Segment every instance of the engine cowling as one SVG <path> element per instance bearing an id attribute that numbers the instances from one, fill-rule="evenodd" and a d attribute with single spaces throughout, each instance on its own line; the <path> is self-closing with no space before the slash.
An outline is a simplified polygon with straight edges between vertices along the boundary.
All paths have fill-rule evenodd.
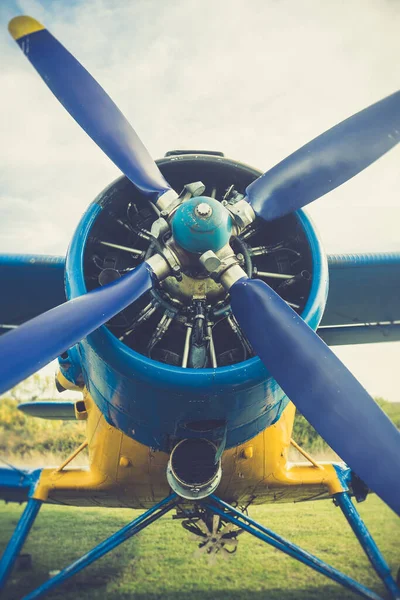
<path id="1" fill-rule="evenodd" d="M 80 343 L 63 360 L 74 367 L 63 371 L 66 377 L 81 370 L 86 386 L 109 422 L 140 442 L 157 449 L 168 451 L 181 439 L 198 437 L 218 442 L 224 439 L 227 448 L 242 443 L 278 419 L 288 400 L 253 352 L 230 311 L 229 296 L 220 284 L 190 265 L 182 271 L 181 281 L 172 276 Z M 67 256 L 66 277 L 67 297 L 73 298 L 119 277 L 157 251 L 157 241 L 149 234 L 159 215 L 152 204 L 124 177 L 120 177 L 100 194 L 85 213 L 74 236 Z M 298 212 L 269 223 L 258 220 L 229 241 L 247 276 L 264 278 L 304 319 L 313 329 L 317 328 L 325 306 L 328 285 L 326 259 L 313 225 L 303 211 Z M 252 168 L 215 153 L 170 153 L 157 163 L 164 176 L 173 188 L 179 191 L 190 182 L 202 181 L 206 189 L 201 193 L 227 205 L 261 174 Z"/>

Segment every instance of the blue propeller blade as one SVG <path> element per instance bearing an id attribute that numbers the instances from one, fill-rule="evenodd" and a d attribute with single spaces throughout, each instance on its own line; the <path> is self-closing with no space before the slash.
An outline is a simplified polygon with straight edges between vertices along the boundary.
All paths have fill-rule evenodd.
<path id="1" fill-rule="evenodd" d="M 268 221 L 284 216 L 308 204 L 331 191 L 356 175 L 387 152 L 400 141 L 400 92 L 396 92 L 356 114 L 327 131 L 292 154 L 263 175 L 247 187 L 246 192 L 247 199 L 257 215 Z"/>
<path id="2" fill-rule="evenodd" d="M 350 372 L 307 324 L 264 282 L 242 278 L 230 288 L 232 310 L 256 353 L 287 395 L 318 432 L 364 482 L 384 500 L 396 513 L 400 514 L 400 434 L 389 419 Z"/>
<path id="3" fill-rule="evenodd" d="M 145 262 L 133 271 L 118 280 L 58 306 L 38 316 L 0 337 L 0 394 L 6 391 L 47 364 L 91 333 L 152 288 L 152 270 Z"/>
<path id="4" fill-rule="evenodd" d="M 132 182 L 140 190 L 156 199 L 170 188 L 152 158 L 132 127 L 108 95 L 76 59 L 37 21 L 31 17 L 23 16 L 12 19 L 9 25 L 10 32 L 36 70 L 53 93 L 69 113 L 103 151 Z"/>

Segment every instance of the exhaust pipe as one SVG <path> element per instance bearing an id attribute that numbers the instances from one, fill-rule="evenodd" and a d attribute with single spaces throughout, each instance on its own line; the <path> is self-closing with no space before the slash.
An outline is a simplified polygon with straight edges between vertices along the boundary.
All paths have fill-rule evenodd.
<path id="1" fill-rule="evenodd" d="M 205 498 L 214 492 L 217 488 L 220 482 L 222 474 L 221 465 L 221 460 L 216 461 L 217 448 L 213 443 L 205 439 L 192 438 L 180 441 L 174 448 L 171 453 L 167 469 L 167 479 L 172 490 L 185 499 L 194 500 Z"/>

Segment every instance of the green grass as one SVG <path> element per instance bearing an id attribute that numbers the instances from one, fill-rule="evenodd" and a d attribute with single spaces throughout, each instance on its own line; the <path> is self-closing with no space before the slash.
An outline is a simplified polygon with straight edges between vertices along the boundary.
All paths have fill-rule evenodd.
<path id="1" fill-rule="evenodd" d="M 325 454 L 328 458 L 329 452 L 332 453 L 327 443 L 321 438 L 313 427 L 298 410 L 297 410 L 292 436 L 296 442 L 306 450 L 322 458 Z M 398 429 L 400 429 L 400 402 L 390 402 L 382 398 L 378 397 L 375 400 L 381 408 L 393 422 Z"/>
<path id="2" fill-rule="evenodd" d="M 348 599 L 357 597 L 308 568 L 245 533 L 241 535 L 238 551 L 229 561 L 220 560 L 214 567 L 209 566 L 206 558 L 194 559 L 193 554 L 197 546 L 180 524 L 168 515 L 139 534 L 63 585 L 59 590 L 48 595 L 48 599 L 81 600 L 111 598 L 118 600 L 182 600 L 186 599 L 203 600 L 281 600 Z M 126 509 L 82 509 L 44 505 L 24 549 L 33 557 L 33 570 L 13 573 L 2 600 L 17 600 L 45 580 L 50 571 L 62 568 L 131 520 L 139 512 Z M 267 505 L 250 509 L 250 515 L 373 589 L 386 598 L 384 588 L 377 579 L 340 511 L 329 500 L 295 505 Z M 357 507 L 395 573 L 400 563 L 400 523 L 393 513 L 376 497 L 372 496 Z M 1 504 L 0 509 L 0 551 L 4 548 L 21 512 L 21 506 Z"/>

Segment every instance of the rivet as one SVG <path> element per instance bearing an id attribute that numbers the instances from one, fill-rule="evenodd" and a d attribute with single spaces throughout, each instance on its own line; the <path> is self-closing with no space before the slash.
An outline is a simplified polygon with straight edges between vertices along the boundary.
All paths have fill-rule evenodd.
<path id="1" fill-rule="evenodd" d="M 241 454 L 242 458 L 247 459 L 251 459 L 253 456 L 253 448 L 252 446 L 248 446 L 243 449 Z"/>

